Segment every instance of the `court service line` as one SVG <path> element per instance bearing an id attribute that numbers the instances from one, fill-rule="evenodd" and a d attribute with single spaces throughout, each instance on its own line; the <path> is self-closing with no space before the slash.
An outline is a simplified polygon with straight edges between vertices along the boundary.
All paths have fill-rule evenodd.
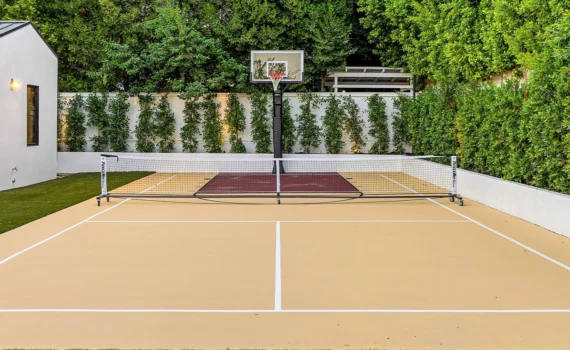
<path id="1" fill-rule="evenodd" d="M 0 265 L 1 265 L 28 251 L 33 249 L 77 227 L 84 223 L 123 204 L 127 202 L 133 198 L 128 198 L 116 204 L 111 207 L 106 209 L 87 218 L 63 230 L 62 230 L 51 236 L 46 238 L 45 239 L 30 246 L 13 254 L 0 261 Z M 171 179 L 177 175 L 175 175 L 139 193 L 144 193 L 154 188 Z"/>
<path id="2" fill-rule="evenodd" d="M 282 307 L 282 288 L 281 284 L 282 280 L 281 275 L 281 236 L 280 223 L 278 220 L 276 223 L 276 233 L 275 238 L 276 242 L 275 253 L 275 294 L 274 311 L 281 311 Z"/>
<path id="3" fill-rule="evenodd" d="M 530 314 L 545 313 L 549 314 L 560 313 L 570 313 L 570 309 L 321 309 L 294 309 L 272 310 L 268 309 L 254 310 L 238 310 L 228 309 L 224 310 L 206 309 L 0 309 L 0 314 L 5 313 L 150 313 L 201 313 L 222 314 L 233 313 L 237 314 L 268 313 L 360 313 L 393 314 L 467 314 L 471 313 L 478 314 Z"/>
<path id="4" fill-rule="evenodd" d="M 471 223 L 471 220 L 278 220 L 280 221 L 272 220 L 91 220 L 87 223 L 273 223 L 277 222 L 288 223 Z"/>
<path id="5" fill-rule="evenodd" d="M 464 218 L 477 225 L 507 240 L 537 255 L 569 271 L 570 271 L 570 266 L 569 266 L 538 251 L 528 246 L 523 243 L 512 238 L 506 235 L 487 226 L 476 220 L 471 218 L 432 199 L 426 197 L 404 185 L 398 182 L 383 175 L 380 176 L 399 185 L 408 190 L 420 195 L 429 201 Z"/>

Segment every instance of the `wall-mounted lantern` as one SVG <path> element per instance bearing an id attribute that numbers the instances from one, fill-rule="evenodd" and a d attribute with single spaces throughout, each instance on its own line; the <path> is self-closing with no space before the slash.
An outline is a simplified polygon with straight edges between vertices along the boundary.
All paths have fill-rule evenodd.
<path id="1" fill-rule="evenodd" d="M 10 89 L 14 91 L 18 90 L 20 86 L 20 82 L 18 80 L 12 79 L 11 78 L 10 85 Z"/>

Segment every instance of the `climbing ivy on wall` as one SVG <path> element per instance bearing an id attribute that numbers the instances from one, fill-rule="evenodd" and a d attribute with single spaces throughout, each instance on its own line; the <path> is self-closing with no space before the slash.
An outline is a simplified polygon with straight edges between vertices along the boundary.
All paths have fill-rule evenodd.
<path id="1" fill-rule="evenodd" d="M 349 139 L 352 143 L 352 153 L 360 153 L 361 148 L 364 146 L 365 140 L 363 134 L 363 130 L 364 122 L 360 116 L 360 110 L 358 106 L 350 95 L 343 98 L 343 107 L 345 110 L 344 123 L 345 131 L 347 132 Z"/>
<path id="2" fill-rule="evenodd" d="M 223 122 L 219 110 L 220 105 L 215 101 L 216 95 L 214 94 L 207 94 L 202 102 L 203 116 L 203 132 L 202 132 L 205 150 L 210 153 L 222 153 L 223 139 Z"/>
<path id="3" fill-rule="evenodd" d="M 121 92 L 111 99 L 109 105 L 109 141 L 110 149 L 114 152 L 123 152 L 127 151 L 127 141 L 130 135 L 129 124 L 129 120 L 127 113 L 131 107 L 128 98 L 128 94 Z"/>
<path id="4" fill-rule="evenodd" d="M 293 153 L 297 140 L 296 128 L 293 117 L 291 104 L 289 99 L 284 98 L 282 107 L 283 133 L 283 153 Z"/>
<path id="5" fill-rule="evenodd" d="M 155 114 L 154 118 L 155 122 L 155 136 L 157 141 L 156 145 L 160 153 L 165 153 L 171 152 L 175 149 L 174 134 L 176 128 L 174 114 L 171 109 L 168 99 L 168 94 L 164 94 L 161 98 L 155 110 Z"/>
<path id="6" fill-rule="evenodd" d="M 321 143 L 321 129 L 317 122 L 317 115 L 312 111 L 320 105 L 322 101 L 318 95 L 313 93 L 304 93 L 300 94 L 300 107 L 301 113 L 297 116 L 298 124 L 298 134 L 303 152 L 310 153 L 311 148 L 317 148 Z"/>
<path id="7" fill-rule="evenodd" d="M 269 95 L 259 91 L 255 91 L 249 94 L 249 98 L 251 105 L 251 121 L 252 139 L 256 146 L 256 153 L 270 153 L 271 137 L 271 125 L 269 121 L 269 111 L 268 107 L 269 101 Z"/>
<path id="8" fill-rule="evenodd" d="M 239 134 L 245 132 L 246 124 L 245 109 L 240 102 L 236 93 L 229 93 L 227 99 L 225 114 L 226 122 L 230 139 L 231 148 L 230 153 L 246 153 L 246 149 Z"/>
<path id="9" fill-rule="evenodd" d="M 342 140 L 343 134 L 343 127 L 344 113 L 345 113 L 341 99 L 331 93 L 329 97 L 326 100 L 327 106 L 326 104 L 325 113 L 323 119 L 323 136 L 326 152 L 332 154 L 338 154 L 344 146 L 344 141 Z"/>
<path id="10" fill-rule="evenodd" d="M 139 108 L 138 122 L 135 128 L 136 144 L 136 148 L 137 152 L 147 153 L 154 152 L 155 148 L 154 139 L 155 134 L 154 111 L 154 97 L 150 94 L 140 94 L 136 97 L 138 98 Z"/>
<path id="11" fill-rule="evenodd" d="M 399 94 L 394 100 L 394 111 L 392 115 L 392 124 L 393 136 L 392 143 L 394 148 L 394 152 L 400 154 L 404 154 L 406 151 L 404 146 L 410 144 L 409 137 L 408 122 L 406 118 L 409 115 L 408 110 L 408 106 L 413 106 L 414 101 L 408 96 L 403 94 Z"/>
<path id="12" fill-rule="evenodd" d="M 65 123 L 64 112 L 66 108 L 67 104 L 66 100 L 62 97 L 60 93 L 58 93 L 57 102 L 57 150 L 61 152 L 63 148 L 62 146 L 64 139 L 64 134 L 63 132 Z"/>
<path id="13" fill-rule="evenodd" d="M 199 101 L 200 95 L 193 93 L 185 93 L 180 96 L 184 101 L 184 105 L 183 116 L 184 124 L 181 128 L 180 136 L 182 144 L 183 151 L 193 153 L 197 151 L 198 145 L 198 138 L 200 134 L 200 129 L 201 117 L 200 113 L 201 105 Z"/>
<path id="14" fill-rule="evenodd" d="M 64 141 L 68 151 L 73 152 L 79 152 L 83 151 L 86 143 L 85 134 L 86 129 L 84 125 L 86 117 L 84 109 L 85 107 L 85 101 L 80 94 L 76 94 L 69 102 L 69 107 L 67 113 L 65 133 L 65 141 Z"/>
<path id="15" fill-rule="evenodd" d="M 389 152 L 390 138 L 388 126 L 388 117 L 386 111 L 386 102 L 377 93 L 367 98 L 368 106 L 369 134 L 374 140 L 369 152 L 374 154 L 387 153 Z"/>
<path id="16" fill-rule="evenodd" d="M 93 151 L 98 152 L 102 152 L 107 149 L 109 141 L 109 116 L 107 112 L 107 106 L 108 98 L 107 94 L 98 94 L 92 93 L 88 95 L 86 102 L 87 116 L 87 125 L 89 126 L 96 127 L 98 131 L 98 135 L 91 137 Z"/>

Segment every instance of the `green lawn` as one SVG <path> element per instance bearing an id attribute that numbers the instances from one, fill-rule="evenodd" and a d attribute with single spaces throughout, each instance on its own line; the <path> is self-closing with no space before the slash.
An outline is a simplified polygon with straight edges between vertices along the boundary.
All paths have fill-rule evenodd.
<path id="1" fill-rule="evenodd" d="M 81 202 L 100 194 L 100 173 L 82 173 L 25 187 L 0 192 L 0 234 Z M 125 173 L 121 178 L 123 183 L 113 182 L 113 186 L 109 186 L 108 191 L 150 174 L 144 172 Z"/>

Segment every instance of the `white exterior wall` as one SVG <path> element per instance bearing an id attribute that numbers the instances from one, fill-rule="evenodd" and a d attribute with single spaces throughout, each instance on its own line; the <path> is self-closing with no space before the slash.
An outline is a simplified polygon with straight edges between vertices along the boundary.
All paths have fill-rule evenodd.
<path id="1" fill-rule="evenodd" d="M 4 190 L 28 185 L 57 178 L 57 59 L 32 26 L 28 25 L 0 38 L 0 190 Z M 39 146 L 27 146 L 27 85 L 39 85 Z M 9 84 L 11 79 L 19 80 L 21 85 L 18 90 L 12 91 Z M 16 180 L 13 184 L 12 177 Z M 12 171 L 16 167 L 18 171 Z"/>
<path id="2" fill-rule="evenodd" d="M 182 113 L 184 108 L 184 101 L 178 98 L 178 94 L 170 94 L 168 99 L 170 103 L 171 108 L 175 115 L 176 125 L 176 131 L 175 135 L 176 145 L 175 152 L 182 152 L 182 146 L 179 135 L 181 127 L 184 125 Z M 361 153 L 368 153 L 368 147 L 373 142 L 368 134 L 368 129 L 367 98 L 375 93 L 349 93 L 360 108 L 360 116 L 364 122 L 364 135 L 367 141 L 367 145 L 361 149 Z M 247 94 L 238 94 L 240 101 L 245 108 L 246 118 L 246 131 L 241 136 L 248 153 L 255 153 L 255 145 L 252 140 L 250 122 L 251 124 L 251 107 Z M 129 98 L 132 106 L 128 113 L 130 127 L 131 137 L 128 141 L 128 152 L 136 152 L 135 148 L 136 140 L 134 136 L 135 125 L 137 124 L 137 117 L 139 113 L 139 106 L 136 98 Z M 383 98 L 387 104 L 386 111 L 388 115 L 388 123 L 391 136 L 392 134 L 392 115 L 394 112 L 393 102 L 397 95 L 396 93 L 379 93 Z M 291 103 L 293 117 L 295 121 L 300 113 L 300 105 L 299 96 L 295 93 L 285 93 L 284 98 L 289 99 Z M 215 101 L 220 104 L 220 113 L 223 119 L 226 107 L 227 93 L 219 93 Z M 89 139 L 97 134 L 97 129 L 93 127 L 87 127 L 86 135 L 87 141 L 86 151 L 92 151 L 92 143 Z M 325 113 L 326 101 L 312 111 L 318 116 L 317 120 L 320 126 Z M 341 153 L 347 154 L 351 154 L 351 144 L 347 136 L 344 135 L 345 146 Z M 230 152 L 229 135 L 224 131 L 224 141 L 223 151 Z M 322 154 L 326 153 L 323 141 L 319 147 L 315 149 L 311 149 L 311 153 Z M 272 101 L 270 96 L 268 106 L 268 119 L 273 117 Z M 76 93 L 65 93 L 61 95 L 69 101 Z M 197 152 L 201 153 L 206 152 L 200 139 Z M 331 93 L 318 93 L 318 95 L 324 98 L 328 97 Z M 301 146 L 297 144 L 294 151 L 301 152 Z M 89 94 L 81 94 L 86 99 Z M 338 93 L 337 96 L 342 96 L 342 93 Z M 110 98 L 116 95 L 110 94 Z"/>

